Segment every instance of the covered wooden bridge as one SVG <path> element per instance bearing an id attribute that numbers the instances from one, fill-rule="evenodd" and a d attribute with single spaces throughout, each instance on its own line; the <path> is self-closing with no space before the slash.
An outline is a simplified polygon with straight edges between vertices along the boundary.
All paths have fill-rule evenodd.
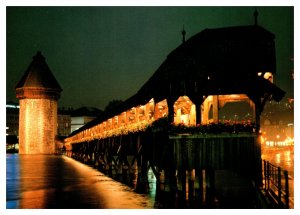
<path id="1" fill-rule="evenodd" d="M 166 181 L 173 182 L 175 175 L 182 178 L 182 188 L 184 193 L 186 172 L 195 177 L 200 190 L 203 189 L 204 170 L 212 190 L 214 186 L 214 171 L 225 169 L 236 172 L 259 184 L 261 180 L 261 173 L 259 131 L 260 114 L 263 110 L 265 102 L 271 100 L 280 101 L 286 93 L 273 83 L 273 76 L 276 72 L 276 65 L 274 35 L 259 25 L 250 25 L 213 29 L 206 29 L 188 39 L 168 55 L 166 59 L 152 76 L 141 88 L 137 93 L 114 109 L 110 110 L 71 134 L 65 141 L 68 155 L 79 160 L 95 165 L 103 171 L 122 173 L 137 171 L 144 179 L 150 167 L 159 181 L 163 173 Z M 227 121 L 220 117 L 220 112 L 226 104 L 241 102 L 246 103 L 251 111 L 247 120 L 243 119 Z"/>

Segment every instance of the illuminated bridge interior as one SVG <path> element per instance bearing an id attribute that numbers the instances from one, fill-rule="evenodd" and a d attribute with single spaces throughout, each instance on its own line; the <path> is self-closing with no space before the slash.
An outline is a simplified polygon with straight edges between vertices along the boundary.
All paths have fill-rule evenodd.
<path id="1" fill-rule="evenodd" d="M 182 44 L 169 54 L 166 59 L 152 76 L 137 93 L 114 109 L 106 112 L 98 118 L 75 131 L 64 140 L 67 147 L 72 144 L 121 135 L 144 130 L 154 122 L 162 118 L 167 117 L 169 123 L 177 125 L 194 126 L 220 122 L 220 111 L 227 103 L 246 102 L 252 111 L 250 121 L 257 124 L 259 129 L 259 117 L 266 101 L 271 100 L 280 101 L 285 93 L 273 83 L 273 77 L 276 73 L 275 44 L 275 35 L 258 25 L 252 25 L 213 29 L 206 29 L 188 39 L 187 41 L 183 40 Z"/>

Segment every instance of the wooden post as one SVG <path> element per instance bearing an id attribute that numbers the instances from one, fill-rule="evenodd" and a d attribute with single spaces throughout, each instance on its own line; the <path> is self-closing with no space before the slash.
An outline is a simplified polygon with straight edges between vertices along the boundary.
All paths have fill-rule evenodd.
<path id="1" fill-rule="evenodd" d="M 186 171 L 185 166 L 182 166 L 180 173 L 180 175 L 181 179 L 180 177 L 182 188 L 182 200 L 185 201 L 186 199 Z"/>
<path id="2" fill-rule="evenodd" d="M 201 115 L 201 102 L 197 100 L 196 104 L 195 102 L 196 110 L 196 125 L 201 125 L 201 120 L 202 122 Z"/>
<path id="3" fill-rule="evenodd" d="M 193 170 L 188 170 L 188 198 L 190 201 L 194 199 L 194 190 L 195 186 L 193 174 Z"/>
<path id="4" fill-rule="evenodd" d="M 206 182 L 207 183 L 206 188 L 206 201 L 208 205 L 208 206 L 212 206 L 213 204 L 215 192 L 215 171 L 211 168 L 205 170 Z"/>
<path id="5" fill-rule="evenodd" d="M 214 123 L 218 123 L 219 119 L 219 107 L 217 106 L 219 106 L 218 102 L 219 104 L 218 99 L 218 95 L 214 95 L 213 98 L 213 103 L 212 101 L 213 105 L 213 121 Z"/>
<path id="6" fill-rule="evenodd" d="M 278 167 L 277 172 L 278 176 L 277 174 L 278 180 L 278 185 L 277 183 L 278 189 L 278 203 L 281 204 L 282 204 L 281 196 L 282 194 L 281 178 L 281 169 L 282 168 Z"/>
<path id="7" fill-rule="evenodd" d="M 174 108 L 173 106 L 175 102 L 175 98 L 173 97 L 169 97 L 168 99 L 167 97 L 168 112 L 168 123 L 169 125 L 173 123 L 174 121 Z"/>
<path id="8" fill-rule="evenodd" d="M 288 174 L 287 170 L 284 171 L 285 183 L 285 194 L 286 192 L 285 197 L 285 204 L 287 205 L 285 205 L 288 210 L 289 206 L 289 183 Z"/>
<path id="9" fill-rule="evenodd" d="M 196 113 L 196 125 L 201 125 L 201 105 L 203 101 L 202 97 L 196 96 L 190 96 L 190 98 L 195 105 Z"/>

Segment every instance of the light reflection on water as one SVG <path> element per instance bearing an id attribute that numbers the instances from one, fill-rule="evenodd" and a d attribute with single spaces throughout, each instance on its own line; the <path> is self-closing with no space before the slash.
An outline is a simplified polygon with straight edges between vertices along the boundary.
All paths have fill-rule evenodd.
<path id="1" fill-rule="evenodd" d="M 273 164 L 274 165 L 278 166 L 285 170 L 287 170 L 290 176 L 293 177 L 294 177 L 294 147 L 268 147 L 264 146 L 263 148 L 262 146 L 262 159 L 266 160 Z"/>
<path id="2" fill-rule="evenodd" d="M 7 190 L 6 194 L 7 198 L 6 207 L 9 208 L 110 208 L 120 209 L 125 208 L 201 208 L 201 205 L 193 205 L 194 203 L 190 203 L 191 205 L 185 205 L 190 196 L 194 199 L 197 195 L 194 190 L 192 195 L 188 193 L 190 189 L 187 180 L 186 194 L 179 193 L 184 198 L 183 202 L 177 198 L 179 194 L 175 194 L 176 199 L 164 192 L 158 192 L 171 190 L 165 183 L 158 183 L 150 167 L 147 179 L 146 195 L 135 192 L 140 179 L 137 172 L 132 175 L 114 175 L 113 179 L 93 168 L 67 157 L 63 156 L 29 155 L 7 154 L 7 185 L 6 183 Z M 290 175 L 293 176 L 293 164 L 294 154 L 293 150 L 277 150 L 263 149 L 262 158 L 268 160 L 272 163 L 288 170 Z M 222 187 L 224 187 L 224 175 L 215 173 L 218 177 Z M 182 191 L 182 184 L 177 183 L 178 190 Z M 164 182 L 164 171 L 161 174 L 161 182 Z M 194 172 L 191 172 L 189 178 L 194 179 Z M 290 188 L 293 189 L 293 184 Z M 293 191 L 290 195 L 293 196 Z M 169 201 L 165 202 L 166 198 Z M 203 197 L 205 201 L 205 195 Z"/>
<path id="3" fill-rule="evenodd" d="M 276 165 L 280 164 L 281 160 L 280 157 L 281 159 L 281 154 L 275 154 L 275 161 Z"/>
<path id="4" fill-rule="evenodd" d="M 289 180 L 289 191 L 290 201 L 291 199 L 293 202 L 294 197 L 294 148 L 293 146 L 281 147 L 271 147 L 263 146 L 262 149 L 262 159 L 268 161 L 272 164 L 276 166 L 281 167 L 282 170 L 287 170 L 288 172 Z"/>
<path id="5" fill-rule="evenodd" d="M 15 165 L 19 162 L 19 158 L 17 154 L 7 154 L 6 165 L 7 165 L 6 172 L 6 198 L 10 201 L 7 201 L 7 208 L 19 208 L 20 190 L 20 174 L 19 165 Z"/>
<path id="6" fill-rule="evenodd" d="M 9 208 L 96 208 L 153 208 L 153 201 L 145 195 L 135 193 L 131 188 L 112 179 L 97 171 L 70 158 L 62 156 L 40 155 L 29 155 L 7 154 L 7 174 L 6 184 L 7 190 L 6 195 L 7 199 L 6 207 Z"/>

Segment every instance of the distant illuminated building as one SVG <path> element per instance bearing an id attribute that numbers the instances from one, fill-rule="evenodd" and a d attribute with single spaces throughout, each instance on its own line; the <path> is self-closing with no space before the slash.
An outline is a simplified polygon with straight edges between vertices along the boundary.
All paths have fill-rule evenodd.
<path id="1" fill-rule="evenodd" d="M 58 126 L 57 131 L 57 135 L 60 137 L 64 137 L 68 136 L 71 132 L 71 115 L 70 110 L 60 109 L 58 109 L 58 115 L 57 122 Z"/>
<path id="2" fill-rule="evenodd" d="M 266 146 L 275 146 L 279 145 L 283 146 L 293 144 L 294 136 L 294 110 L 293 99 L 287 98 L 280 102 L 275 102 L 271 101 L 266 104 L 263 112 L 261 118 L 262 124 L 261 129 L 262 135 L 265 141 L 264 142 Z"/>
<path id="3" fill-rule="evenodd" d="M 81 107 L 71 112 L 71 132 L 75 131 L 89 122 L 93 120 L 97 117 L 102 113 L 102 111 L 96 108 L 90 107 Z"/>
<path id="4" fill-rule="evenodd" d="M 9 135 L 18 136 L 19 130 L 19 105 L 11 102 L 6 104 L 6 133 L 7 137 Z"/>
<path id="5" fill-rule="evenodd" d="M 60 96 L 61 88 L 49 68 L 44 57 L 40 52 L 38 52 L 31 63 L 16 87 L 16 96 L 20 101 L 19 128 L 19 154 L 51 154 L 55 153 L 55 140 L 57 133 L 57 102 Z"/>

